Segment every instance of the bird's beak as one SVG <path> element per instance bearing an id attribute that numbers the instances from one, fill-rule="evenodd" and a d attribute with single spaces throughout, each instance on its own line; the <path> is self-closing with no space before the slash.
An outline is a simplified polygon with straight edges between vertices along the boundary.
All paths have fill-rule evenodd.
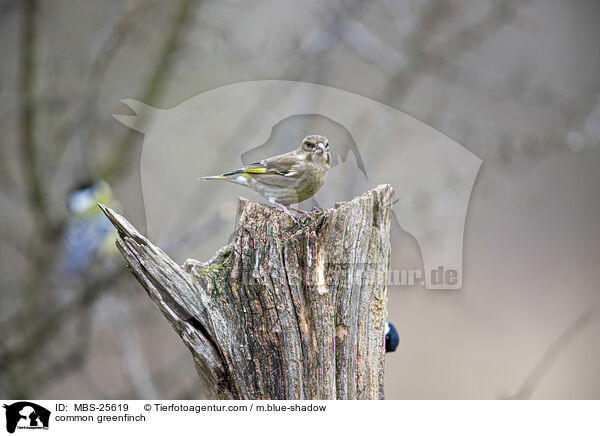
<path id="1" fill-rule="evenodd" d="M 326 150 L 324 144 L 320 142 L 318 143 L 317 144 L 317 149 L 315 150 L 318 154 L 322 154 L 325 153 Z"/>

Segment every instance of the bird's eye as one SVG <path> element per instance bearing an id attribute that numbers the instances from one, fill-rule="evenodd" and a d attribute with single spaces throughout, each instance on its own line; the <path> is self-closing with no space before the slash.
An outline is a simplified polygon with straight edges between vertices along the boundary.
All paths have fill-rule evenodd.
<path id="1" fill-rule="evenodd" d="M 307 141 L 306 143 L 305 141 L 305 145 L 310 148 L 314 148 L 315 146 L 316 145 L 312 143 Z"/>

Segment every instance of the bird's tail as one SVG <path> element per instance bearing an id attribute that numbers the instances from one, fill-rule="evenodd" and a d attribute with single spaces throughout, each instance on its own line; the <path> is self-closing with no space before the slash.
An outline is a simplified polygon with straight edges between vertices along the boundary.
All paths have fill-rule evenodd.
<path id="1" fill-rule="evenodd" d="M 227 178 L 223 176 L 208 176 L 204 177 L 200 177 L 199 180 L 205 181 L 216 180 L 227 180 Z"/>

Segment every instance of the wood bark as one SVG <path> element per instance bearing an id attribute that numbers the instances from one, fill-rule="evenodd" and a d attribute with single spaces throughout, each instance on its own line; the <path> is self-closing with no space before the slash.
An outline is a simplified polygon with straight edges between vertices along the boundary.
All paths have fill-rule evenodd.
<path id="1" fill-rule="evenodd" d="M 382 185 L 351 201 L 338 204 L 318 217 L 308 218 L 298 224 L 278 210 L 240 198 L 235 232 L 231 243 L 221 249 L 207 263 L 189 259 L 180 267 L 121 216 L 105 206 L 100 206 L 119 232 L 118 247 L 138 280 L 192 353 L 198 372 L 208 389 L 210 398 L 233 399 L 383 399 L 384 327 L 387 314 L 386 280 L 390 251 L 390 228 L 392 187 Z"/>

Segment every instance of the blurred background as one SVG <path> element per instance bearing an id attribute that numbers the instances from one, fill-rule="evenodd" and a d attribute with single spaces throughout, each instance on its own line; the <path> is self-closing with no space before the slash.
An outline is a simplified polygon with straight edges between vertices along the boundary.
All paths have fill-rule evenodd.
<path id="1" fill-rule="evenodd" d="M 388 288 L 389 316 L 402 338 L 397 352 L 386 355 L 386 397 L 390 399 L 600 398 L 600 255 L 600 27 L 600 3 L 594 0 L 472 1 L 224 1 L 0 0 L 0 128 L 0 398 L 104 399 L 192 399 L 205 397 L 188 351 L 128 271 L 113 244 L 115 236 L 94 206 L 97 200 L 113 206 L 142 231 L 146 226 L 140 174 L 142 135 L 118 123 L 110 114 L 132 112 L 118 100 L 129 97 L 160 108 L 170 108 L 200 93 L 226 84 L 259 79 L 282 79 L 318 83 L 369 97 L 413 116 L 458 142 L 483 160 L 470 201 L 465 229 L 463 289 L 456 291 L 429 291 L 420 286 Z M 423 268 L 418 245 L 408 233 L 394 229 L 392 261 L 410 268 Z M 235 212 L 235 197 L 216 212 L 211 225 L 220 225 Z M 188 258 L 186 243 L 164 240 L 177 260 Z"/>

